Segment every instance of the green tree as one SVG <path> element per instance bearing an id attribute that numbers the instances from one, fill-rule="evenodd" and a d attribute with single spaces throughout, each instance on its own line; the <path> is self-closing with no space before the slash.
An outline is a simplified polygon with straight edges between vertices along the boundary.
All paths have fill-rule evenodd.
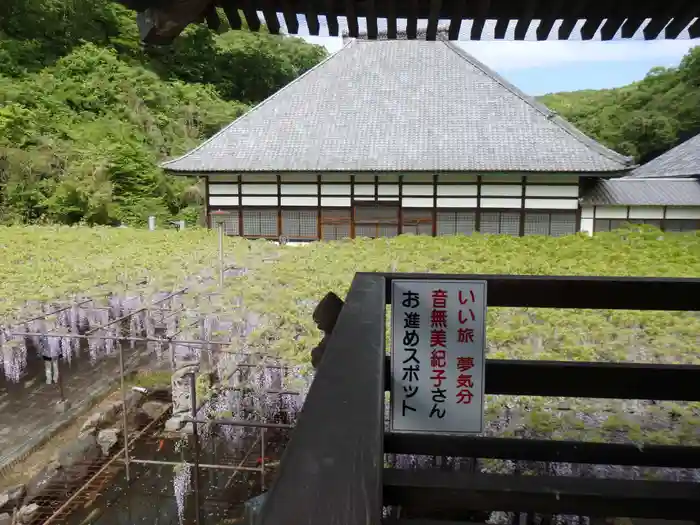
<path id="1" fill-rule="evenodd" d="M 203 192 L 196 181 L 164 174 L 157 164 L 166 157 L 185 153 L 241 114 L 249 104 L 258 103 L 325 57 L 324 49 L 296 39 L 240 30 L 220 35 L 202 26 L 192 26 L 172 47 L 147 49 L 141 46 L 133 12 L 110 0 L 5 0 L 0 3 L 0 221 L 7 223 L 55 222 L 101 224 L 144 224 L 147 216 L 196 218 L 200 213 Z"/>
<path id="2" fill-rule="evenodd" d="M 700 46 L 690 49 L 677 68 L 653 67 L 644 79 L 620 88 L 595 91 L 591 90 L 544 95 L 540 100 L 576 125 L 583 131 L 615 150 L 635 157 L 638 162 L 645 162 L 700 131 L 700 58 Z"/>

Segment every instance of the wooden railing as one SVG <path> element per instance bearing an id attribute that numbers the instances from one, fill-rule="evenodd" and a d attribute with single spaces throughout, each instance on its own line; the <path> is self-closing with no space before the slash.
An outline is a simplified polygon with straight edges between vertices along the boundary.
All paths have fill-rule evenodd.
<path id="1" fill-rule="evenodd" d="M 622 444 L 385 432 L 385 389 L 388 367 L 385 345 L 385 306 L 390 300 L 391 280 L 402 278 L 434 280 L 484 280 L 488 282 L 488 306 L 562 308 L 700 311 L 700 279 L 520 276 L 357 273 L 341 310 L 338 298 L 330 295 L 314 314 L 321 328 L 329 332 L 313 356 L 318 369 L 293 435 L 282 460 L 277 479 L 262 510 L 260 524 L 349 525 L 380 524 L 383 505 L 402 506 L 412 518 L 434 519 L 439 512 L 470 517 L 474 511 L 506 511 L 548 514 L 569 514 L 596 517 L 632 517 L 697 520 L 700 515 L 700 484 L 688 482 L 604 479 L 556 476 L 514 476 L 443 470 L 404 470 L 385 467 L 385 454 L 418 454 L 456 457 L 663 467 L 700 468 L 700 447 Z M 700 366 L 643 364 L 486 360 L 485 391 L 489 394 L 692 401 L 700 401 Z"/>

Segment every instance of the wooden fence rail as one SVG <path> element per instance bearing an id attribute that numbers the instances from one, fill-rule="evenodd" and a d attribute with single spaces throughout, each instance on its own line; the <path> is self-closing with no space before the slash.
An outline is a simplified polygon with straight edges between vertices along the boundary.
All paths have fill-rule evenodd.
<path id="1" fill-rule="evenodd" d="M 687 482 L 610 480 L 554 476 L 512 476 L 458 471 L 385 469 L 384 453 L 557 462 L 687 468 L 700 468 L 700 447 L 617 444 L 385 432 L 385 390 L 389 382 L 385 340 L 386 304 L 390 303 L 391 280 L 403 278 L 433 280 L 484 280 L 488 282 L 488 306 L 700 311 L 700 279 L 630 278 L 357 273 L 342 308 L 336 307 L 337 322 L 317 314 L 327 332 L 322 350 L 316 354 L 317 373 L 282 461 L 277 479 L 262 510 L 259 525 L 299 524 L 310 525 L 368 525 L 382 522 L 382 505 L 398 505 L 409 510 L 408 517 L 430 519 L 447 514 L 468 517 L 475 511 L 508 511 L 553 514 L 575 514 L 596 517 L 636 517 L 697 520 L 700 516 L 700 484 Z M 489 394 L 694 401 L 700 401 L 700 366 L 674 365 L 487 360 L 484 390 Z M 400 520 L 417 525 L 417 520 Z"/>

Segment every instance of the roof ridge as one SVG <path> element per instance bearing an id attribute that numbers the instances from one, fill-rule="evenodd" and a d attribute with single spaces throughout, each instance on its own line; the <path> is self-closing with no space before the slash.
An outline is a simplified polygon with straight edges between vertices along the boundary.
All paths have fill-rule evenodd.
<path id="1" fill-rule="evenodd" d="M 689 176 L 667 177 L 654 176 L 644 177 L 637 177 L 629 176 L 617 177 L 605 180 L 610 181 L 616 181 L 628 183 L 636 182 L 653 181 L 663 181 L 667 182 L 678 181 L 693 181 L 698 182 L 697 177 Z"/>
<path id="2" fill-rule="evenodd" d="M 342 52 L 355 44 L 356 39 L 351 39 L 336 52 L 332 53 L 316 65 L 308 70 L 256 105 L 254 106 L 224 127 L 208 139 L 204 141 L 198 146 L 184 154 L 178 157 L 171 159 L 160 164 L 160 168 L 167 169 L 168 165 L 184 159 L 200 150 L 213 141 L 219 136 L 225 133 L 232 127 L 271 101 L 275 100 L 282 93 L 322 66 Z"/>
<path id="3" fill-rule="evenodd" d="M 540 113 L 574 138 L 586 146 L 609 159 L 623 164 L 625 168 L 634 168 L 633 158 L 618 153 L 588 136 L 548 107 L 527 94 L 466 51 L 458 46 L 452 41 L 444 39 L 439 39 L 459 56 L 527 104 Z"/>

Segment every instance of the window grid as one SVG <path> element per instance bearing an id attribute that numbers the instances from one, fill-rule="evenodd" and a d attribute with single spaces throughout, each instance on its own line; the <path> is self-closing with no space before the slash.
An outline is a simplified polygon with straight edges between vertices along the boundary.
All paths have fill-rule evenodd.
<path id="1" fill-rule="evenodd" d="M 700 230 L 700 220 L 686 219 L 667 219 L 663 220 L 659 219 L 596 219 L 594 223 L 594 232 L 606 232 L 621 228 L 628 224 L 643 224 L 653 226 L 669 232 L 688 232 Z"/>
<path id="2" fill-rule="evenodd" d="M 218 229 L 220 224 L 223 224 L 224 228 L 224 234 L 232 236 L 236 236 L 240 235 L 239 228 L 239 214 L 238 210 L 232 210 L 225 213 L 210 213 L 212 229 Z"/>
<path id="3" fill-rule="evenodd" d="M 472 211 L 460 211 L 455 213 L 455 233 L 459 234 L 470 235 L 476 231 L 476 212 Z"/>
<path id="4" fill-rule="evenodd" d="M 476 231 L 476 211 L 437 211 L 437 226 L 436 224 L 437 235 L 450 235 L 459 234 L 470 235 Z"/>
<path id="5" fill-rule="evenodd" d="M 355 237 L 361 237 L 376 238 L 376 228 L 374 224 L 356 224 L 355 229 Z"/>
<path id="6" fill-rule="evenodd" d="M 480 232 L 486 234 L 498 234 L 500 231 L 500 216 L 499 212 L 482 212 L 480 216 Z"/>
<path id="7" fill-rule="evenodd" d="M 398 227 L 399 209 L 398 205 L 384 205 L 371 204 L 367 205 L 356 205 L 354 218 L 355 224 L 355 237 L 362 237 L 377 238 L 380 237 L 393 237 L 398 235 Z"/>
<path id="8" fill-rule="evenodd" d="M 279 235 L 277 221 L 277 208 L 263 209 L 243 208 L 243 235 L 247 237 L 268 237 L 277 238 Z"/>
<path id="9" fill-rule="evenodd" d="M 425 235 L 432 236 L 433 222 L 432 210 L 428 209 L 422 210 L 405 209 L 403 213 L 402 233 L 408 233 L 416 235 Z"/>
<path id="10" fill-rule="evenodd" d="M 317 222 L 318 214 L 317 210 L 304 210 L 282 209 L 282 234 L 288 238 L 311 239 L 318 239 Z"/>
<path id="11" fill-rule="evenodd" d="M 550 235 L 556 237 L 567 235 L 575 234 L 577 230 L 577 216 L 576 212 L 554 212 L 550 214 Z"/>
<path id="12" fill-rule="evenodd" d="M 398 224 L 394 225 L 394 224 L 379 223 L 377 229 L 378 237 L 396 237 L 398 234 Z"/>
<path id="13" fill-rule="evenodd" d="M 520 236 L 520 212 L 500 212 L 499 223 L 499 229 L 501 234 L 505 234 L 513 236 Z"/>
<path id="14" fill-rule="evenodd" d="M 321 208 L 321 219 L 322 223 L 321 230 L 321 236 L 322 240 L 338 240 L 350 237 L 350 232 L 351 210 L 342 208 L 332 209 Z"/>
<path id="15" fill-rule="evenodd" d="M 666 231 L 675 232 L 687 232 L 696 231 L 700 230 L 700 220 L 686 219 L 670 219 L 664 221 Z"/>
<path id="16" fill-rule="evenodd" d="M 550 235 L 550 228 L 551 218 L 549 213 L 542 213 L 526 212 L 525 216 L 524 233 L 526 235 Z"/>

